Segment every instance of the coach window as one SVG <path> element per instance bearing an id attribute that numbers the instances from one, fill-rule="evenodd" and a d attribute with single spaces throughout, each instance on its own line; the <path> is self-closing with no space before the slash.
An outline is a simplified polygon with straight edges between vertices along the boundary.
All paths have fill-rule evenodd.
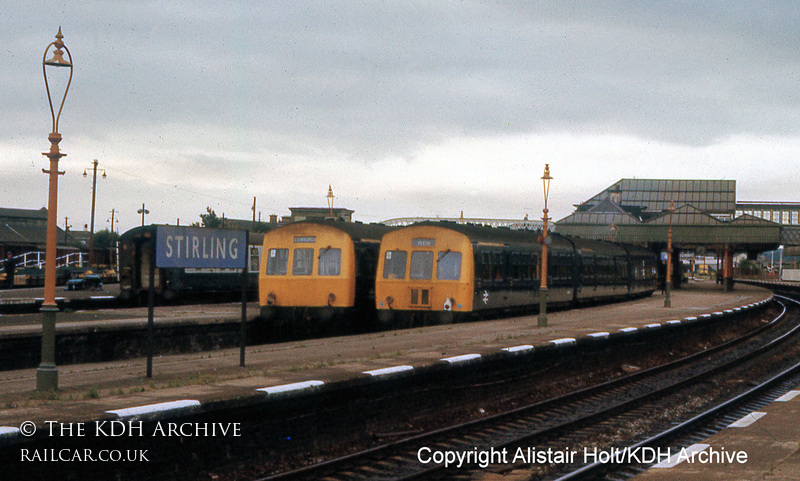
<path id="1" fill-rule="evenodd" d="M 462 256 L 460 252 L 447 251 L 438 252 L 437 271 L 437 280 L 459 280 L 460 278 Z"/>
<path id="2" fill-rule="evenodd" d="M 267 275 L 284 275 L 287 273 L 288 259 L 288 249 L 269 249 L 268 254 L 266 272 Z"/>
<path id="3" fill-rule="evenodd" d="M 405 277 L 407 257 L 407 251 L 386 251 L 385 255 L 383 275 L 384 279 L 404 279 Z"/>
<path id="4" fill-rule="evenodd" d="M 541 273 L 538 260 L 538 255 L 532 254 L 529 259 L 528 272 L 528 279 L 539 279 Z"/>
<path id="5" fill-rule="evenodd" d="M 325 248 L 320 249 L 318 267 L 318 275 L 323 276 L 337 276 L 340 274 L 341 266 L 341 249 L 337 248 Z"/>
<path id="6" fill-rule="evenodd" d="M 412 253 L 410 267 L 410 279 L 417 280 L 424 280 L 431 279 L 433 263 L 433 251 L 414 251 Z"/>
<path id="7" fill-rule="evenodd" d="M 294 254 L 292 271 L 292 275 L 301 276 L 311 275 L 313 267 L 314 250 L 311 248 L 298 248 L 294 250 Z"/>
<path id="8" fill-rule="evenodd" d="M 488 281 L 492 280 L 492 268 L 490 255 L 487 251 L 482 253 L 481 270 L 481 279 L 484 281 Z"/>

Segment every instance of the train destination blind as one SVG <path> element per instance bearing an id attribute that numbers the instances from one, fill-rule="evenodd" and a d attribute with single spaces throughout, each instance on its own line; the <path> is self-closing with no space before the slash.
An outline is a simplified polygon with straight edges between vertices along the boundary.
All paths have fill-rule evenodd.
<path id="1" fill-rule="evenodd" d="M 158 226 L 156 236 L 156 267 L 163 268 L 244 268 L 247 260 L 247 232 L 240 230 L 174 226 Z"/>

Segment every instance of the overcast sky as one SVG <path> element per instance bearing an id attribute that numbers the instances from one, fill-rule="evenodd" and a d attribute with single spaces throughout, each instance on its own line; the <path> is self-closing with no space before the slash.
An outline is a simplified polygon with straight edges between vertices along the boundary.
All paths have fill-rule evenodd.
<path id="1" fill-rule="evenodd" d="M 34 1 L 0 3 L 0 131 L 1 207 L 38 209 L 47 205 L 47 137 L 52 127 L 41 68 L 43 51 L 60 27 L 74 62 L 74 76 L 60 122 L 62 158 L 58 214 L 60 227 L 67 216 L 73 229 L 82 229 L 90 220 L 91 180 L 80 175 L 98 159 L 108 178 L 98 178 L 96 230 L 106 228 L 113 208 L 123 231 L 142 223 L 136 210 L 147 204 L 147 223 L 195 223 L 208 206 L 227 217 L 251 219 L 253 196 L 261 217 L 289 214 L 289 206 L 325 206 L 329 183 L 336 194 L 335 205 L 355 210 L 355 218 L 366 222 L 417 216 L 518 218 L 541 217 L 543 168 L 549 162 L 552 176 L 550 208 L 556 220 L 571 214 L 573 207 L 622 178 L 735 179 L 738 200 L 800 201 L 795 175 L 800 157 L 800 39 L 798 1 L 599 2 L 291 1 L 94 1 L 46 2 Z M 67 69 L 48 73 L 53 82 Z"/>

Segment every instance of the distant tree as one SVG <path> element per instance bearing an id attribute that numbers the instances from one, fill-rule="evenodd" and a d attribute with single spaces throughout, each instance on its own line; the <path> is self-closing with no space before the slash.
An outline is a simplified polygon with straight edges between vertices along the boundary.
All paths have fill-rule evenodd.
<path id="1" fill-rule="evenodd" d="M 760 269 L 757 263 L 746 259 L 739 262 L 739 268 L 741 273 L 745 275 L 756 275 L 760 273 Z"/>
<path id="2" fill-rule="evenodd" d="M 101 264 L 111 264 L 113 259 L 112 252 L 116 247 L 119 236 L 120 235 L 116 232 L 111 233 L 109 229 L 104 229 L 94 233 L 94 239 L 95 261 Z"/>
<path id="3" fill-rule="evenodd" d="M 222 225 L 222 221 L 210 207 L 206 207 L 207 214 L 200 214 L 201 221 L 203 227 L 212 228 L 220 228 Z"/>
<path id="4" fill-rule="evenodd" d="M 104 249 L 108 249 L 112 247 L 116 246 L 116 242 L 118 241 L 119 235 L 117 232 L 111 233 L 109 229 L 104 229 L 94 233 L 94 246 L 95 250 Z"/>
<path id="5" fill-rule="evenodd" d="M 252 232 L 263 233 L 267 232 L 270 230 L 271 226 L 269 223 L 265 222 L 256 222 L 252 228 Z"/>

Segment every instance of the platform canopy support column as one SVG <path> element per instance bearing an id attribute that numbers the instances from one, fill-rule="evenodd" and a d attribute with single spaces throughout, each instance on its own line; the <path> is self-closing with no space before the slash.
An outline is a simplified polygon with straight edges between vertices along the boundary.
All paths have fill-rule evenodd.
<path id="1" fill-rule="evenodd" d="M 728 292 L 733 291 L 734 286 L 733 277 L 733 255 L 732 250 L 729 245 L 726 244 L 724 249 L 723 272 L 723 292 Z"/>

